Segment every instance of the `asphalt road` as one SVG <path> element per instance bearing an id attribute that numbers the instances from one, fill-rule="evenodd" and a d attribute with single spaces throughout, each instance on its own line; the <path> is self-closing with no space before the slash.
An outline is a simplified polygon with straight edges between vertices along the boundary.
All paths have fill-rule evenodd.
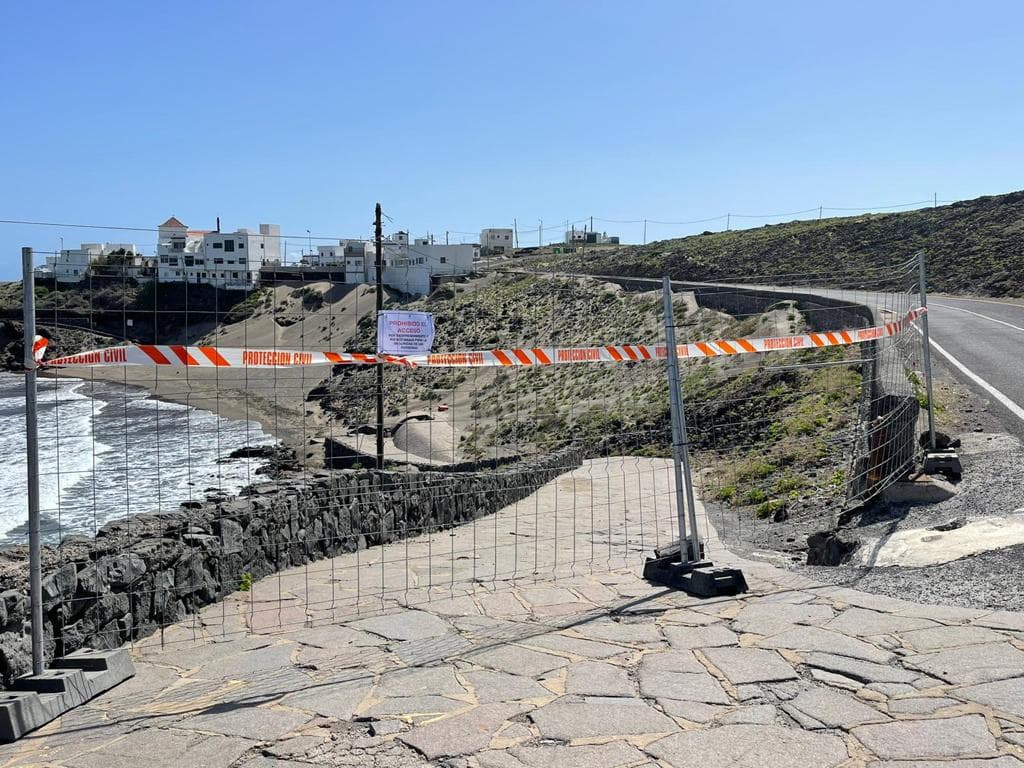
<path id="1" fill-rule="evenodd" d="M 935 295 L 929 297 L 929 325 L 934 357 L 950 369 L 955 376 L 992 404 L 992 411 L 1009 432 L 1024 438 L 1024 302 L 1016 300 L 973 299 Z"/>

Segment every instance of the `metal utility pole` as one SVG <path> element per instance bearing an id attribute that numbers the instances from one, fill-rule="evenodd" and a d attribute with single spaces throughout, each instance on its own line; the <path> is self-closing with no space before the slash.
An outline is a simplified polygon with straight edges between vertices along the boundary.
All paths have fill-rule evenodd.
<path id="1" fill-rule="evenodd" d="M 928 407 L 929 447 L 933 452 L 936 448 L 936 442 L 934 418 L 933 388 L 929 328 L 929 318 L 927 311 L 922 315 L 923 357 L 926 392 Z M 927 310 L 927 293 L 925 255 L 924 251 L 920 251 L 917 255 L 918 259 L 919 285 L 919 300 L 921 307 Z"/>
<path id="2" fill-rule="evenodd" d="M 819 205 L 819 222 L 822 218 L 823 206 Z"/>
<path id="3" fill-rule="evenodd" d="M 729 231 L 731 227 L 731 213 L 727 213 L 727 231 Z"/>
<path id="4" fill-rule="evenodd" d="M 645 218 L 643 221 L 643 244 L 646 245 L 647 233 L 647 221 Z"/>
<path id="5" fill-rule="evenodd" d="M 30 560 L 30 600 L 32 663 L 34 676 L 44 672 L 41 572 L 41 534 L 39 488 L 39 467 L 37 405 L 37 373 L 33 350 L 36 332 L 35 315 L 33 252 L 31 248 L 25 246 L 22 251 L 23 285 L 23 328 L 25 383 L 25 402 L 28 517 Z"/>
<path id="6" fill-rule="evenodd" d="M 519 246 L 518 243 L 518 238 L 517 221 L 514 217 L 514 227 L 513 225 L 514 233 L 514 238 L 513 245 L 516 250 Z"/>
<path id="7" fill-rule="evenodd" d="M 375 366 L 376 370 L 376 440 L 377 470 L 383 470 L 384 466 L 384 367 L 382 362 L 377 362 Z M 375 238 L 376 298 L 377 324 L 380 324 L 380 314 L 383 309 L 383 282 L 382 278 L 383 264 L 382 221 L 382 210 L 379 202 L 375 208 Z"/>
<path id="8" fill-rule="evenodd" d="M 676 502 L 681 562 L 701 561 L 700 540 L 696 522 L 695 505 L 689 457 L 687 430 L 680 386 L 672 293 L 669 277 L 665 276 L 663 280 L 664 323 L 666 340 L 672 428 Z M 689 536 L 687 536 L 687 517 L 689 521 Z M 687 552 L 687 540 L 690 548 Z"/>
<path id="9" fill-rule="evenodd" d="M 543 247 L 543 220 L 538 220 L 539 224 L 538 235 L 538 247 L 541 248 Z"/>

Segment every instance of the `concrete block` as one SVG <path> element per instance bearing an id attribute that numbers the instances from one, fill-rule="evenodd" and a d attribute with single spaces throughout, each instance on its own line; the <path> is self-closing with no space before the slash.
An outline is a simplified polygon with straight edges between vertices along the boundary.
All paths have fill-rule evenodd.
<path id="1" fill-rule="evenodd" d="M 99 651 L 84 649 L 64 657 L 55 659 L 50 668 L 39 675 L 29 675 L 15 680 L 11 691 L 0 692 L 0 741 L 12 741 L 58 717 L 134 675 L 134 668 L 127 650 Z"/>
<path id="2" fill-rule="evenodd" d="M 134 667 L 127 649 L 103 650 L 81 649 L 63 657 L 54 659 L 50 666 L 52 670 L 62 669 L 69 670 L 77 669 L 83 671 L 93 690 L 92 697 L 134 676 Z"/>
<path id="3" fill-rule="evenodd" d="M 922 475 L 911 481 L 897 482 L 884 491 L 883 496 L 888 503 L 929 504 L 941 502 L 953 497 L 956 493 L 956 487 L 952 484 L 945 480 L 927 475 Z"/>
<path id="4" fill-rule="evenodd" d="M 10 742 L 18 739 L 26 733 L 39 727 L 51 719 L 38 694 L 30 691 L 5 691 L 0 693 L 0 741 Z"/>

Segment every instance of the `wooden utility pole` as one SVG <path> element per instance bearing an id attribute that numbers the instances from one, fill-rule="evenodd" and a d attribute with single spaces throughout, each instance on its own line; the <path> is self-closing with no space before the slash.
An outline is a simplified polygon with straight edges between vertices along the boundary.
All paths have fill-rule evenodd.
<path id="1" fill-rule="evenodd" d="M 514 227 L 513 225 L 514 233 L 514 237 L 513 244 L 515 249 L 518 249 L 518 236 L 517 221 L 514 217 Z"/>
<path id="2" fill-rule="evenodd" d="M 384 367 L 382 362 L 376 362 L 376 442 L 377 470 L 383 470 L 384 466 Z M 379 326 L 381 312 L 383 308 L 383 282 L 382 278 L 383 264 L 382 225 L 382 210 L 379 202 L 375 208 L 375 248 L 377 325 Z"/>

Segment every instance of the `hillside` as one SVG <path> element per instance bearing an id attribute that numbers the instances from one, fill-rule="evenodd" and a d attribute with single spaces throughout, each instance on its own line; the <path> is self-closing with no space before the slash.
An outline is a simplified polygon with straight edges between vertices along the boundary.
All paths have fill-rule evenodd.
<path id="1" fill-rule="evenodd" d="M 389 459 L 460 461 L 527 454 L 576 443 L 588 455 L 670 455 L 668 394 L 664 365 L 644 363 L 607 363 L 509 369 L 385 369 L 386 426 L 394 432 L 386 444 Z M 753 357 L 684 362 L 681 371 L 695 457 L 704 496 L 760 517 L 800 514 L 817 518 L 843 504 L 845 443 L 851 438 L 860 390 L 859 365 L 796 369 L 785 362 L 825 362 L 859 358 L 856 348 L 779 353 L 772 368 Z M 427 299 L 401 304 L 402 309 L 433 311 L 437 325 L 436 350 L 461 350 L 521 346 L 614 344 L 658 341 L 663 336 L 661 292 L 635 293 L 596 280 L 509 275 L 493 276 L 458 287 L 444 286 Z M 341 366 L 310 396 L 321 404 L 331 438 L 370 454 L 373 450 L 374 371 Z M 675 312 L 681 340 L 800 333 L 806 324 L 798 309 L 788 301 L 763 314 L 740 319 L 696 305 L 692 292 L 675 296 Z M 373 322 L 367 317 L 345 347 L 352 350 L 372 348 Z"/>
<path id="2" fill-rule="evenodd" d="M 1024 190 L 914 211 L 794 222 L 744 230 L 710 233 L 636 246 L 591 250 L 585 255 L 534 256 L 530 262 L 557 270 L 596 274 L 659 277 L 666 274 L 677 280 L 712 281 L 745 277 L 849 271 L 904 262 L 922 250 L 926 251 L 931 291 L 960 295 L 1024 296 Z"/>

